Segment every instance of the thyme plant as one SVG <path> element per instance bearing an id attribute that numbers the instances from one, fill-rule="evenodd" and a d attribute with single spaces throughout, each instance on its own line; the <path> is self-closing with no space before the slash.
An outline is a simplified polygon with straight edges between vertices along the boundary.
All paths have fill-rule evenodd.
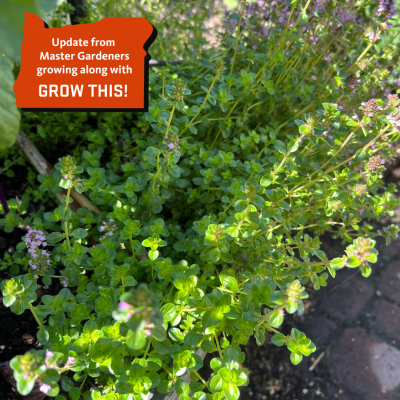
<path id="1" fill-rule="evenodd" d="M 248 371 L 240 366 L 246 357 L 240 348 L 254 335 L 259 346 L 269 339 L 277 346 L 286 346 L 292 364 L 297 364 L 317 349 L 310 339 L 296 329 L 286 332 L 280 328 L 286 315 L 303 309 L 308 287 L 320 288 L 342 268 L 358 268 L 366 278 L 377 259 L 374 237 L 383 236 L 388 243 L 397 236 L 398 227 L 393 225 L 377 230 L 377 222 L 392 214 L 397 204 L 394 184 L 384 184 L 383 173 L 399 154 L 400 122 L 397 73 L 398 51 L 394 2 L 293 0 L 268 3 L 240 1 L 234 12 L 215 2 L 194 5 L 144 2 L 140 10 L 145 16 L 153 10 L 154 25 L 160 30 L 153 52 L 160 59 L 172 54 L 185 57 L 180 64 L 150 71 L 150 107 L 148 113 L 22 113 L 22 127 L 31 138 L 47 139 L 37 142 L 41 150 L 66 149 L 48 177 L 30 171 L 25 195 L 0 222 L 7 233 L 22 224 L 28 231 L 12 256 L 6 255 L 2 263 L 15 276 L 1 283 L 4 304 L 19 315 L 29 308 L 38 322 L 38 339 L 45 349 L 17 356 L 11 362 L 20 393 L 27 395 L 38 381 L 43 393 L 64 400 L 59 385 L 73 400 L 148 399 L 152 391 L 166 393 L 175 389 L 181 400 L 238 400 L 240 386 L 248 384 Z M 347 244 L 346 253 L 330 259 L 321 249 L 321 235 L 326 232 Z M 75 213 L 70 209 L 72 191 L 86 194 L 101 211 L 98 215 L 82 207 Z M 212 16 L 223 22 L 215 43 L 210 47 L 206 30 L 198 25 Z M 211 376 L 201 376 L 198 371 L 204 365 L 198 350 L 213 354 Z M 37 282 L 61 288 L 57 295 L 36 297 Z M 162 37 L 168 20 L 178 39 L 169 53 L 169 42 Z M 9 170 L 14 162 L 21 163 L 20 153 L 13 147 L 4 153 Z M 108 12 L 100 3 L 89 10 L 88 22 Z M 52 196 L 63 189 L 64 204 L 56 205 Z M 29 202 L 42 202 L 35 212 L 27 213 Z M 172 18 L 178 15 L 181 26 Z M 119 12 L 132 12 L 128 7 Z"/>

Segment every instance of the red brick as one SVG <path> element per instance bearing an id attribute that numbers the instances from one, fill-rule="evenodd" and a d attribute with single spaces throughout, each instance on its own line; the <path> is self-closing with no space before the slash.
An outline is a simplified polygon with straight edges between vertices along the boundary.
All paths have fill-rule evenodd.
<path id="1" fill-rule="evenodd" d="M 393 304 L 381 298 L 376 304 L 371 314 L 370 327 L 382 333 L 386 336 L 400 343 L 400 308 Z"/>
<path id="2" fill-rule="evenodd" d="M 364 307 L 367 302 L 373 294 L 373 289 L 370 285 L 367 279 L 358 274 L 346 281 L 344 281 L 356 271 L 350 270 L 345 272 L 344 274 L 339 272 L 335 280 L 331 280 L 331 281 L 327 288 L 325 288 L 317 299 L 317 306 L 320 313 L 325 313 L 332 319 L 343 322 L 355 319 Z"/>
<path id="3" fill-rule="evenodd" d="M 310 315 L 301 326 L 301 331 L 305 333 L 307 337 L 311 339 L 317 347 L 319 351 L 329 344 L 333 337 L 333 333 L 337 327 L 335 323 L 328 319 L 322 316 Z"/>
<path id="4" fill-rule="evenodd" d="M 396 392 L 400 386 L 400 351 L 372 336 L 368 335 L 366 331 L 360 328 L 348 328 L 343 331 L 343 333 L 333 349 L 328 361 L 329 366 L 333 369 L 334 376 L 344 388 L 365 400 L 395 400 Z"/>
<path id="5" fill-rule="evenodd" d="M 400 235 L 398 238 L 391 241 L 390 245 L 387 246 L 383 243 L 378 249 L 379 252 L 390 256 L 393 257 L 400 254 Z"/>
<path id="6" fill-rule="evenodd" d="M 382 276 L 379 283 L 379 289 L 383 294 L 384 296 L 389 297 L 392 301 L 400 303 L 400 261 L 394 261 L 389 264 L 387 268 L 382 272 Z"/>

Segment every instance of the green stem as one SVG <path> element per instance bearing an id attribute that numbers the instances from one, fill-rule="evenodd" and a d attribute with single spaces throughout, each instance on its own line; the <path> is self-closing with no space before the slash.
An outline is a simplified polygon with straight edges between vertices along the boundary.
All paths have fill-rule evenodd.
<path id="1" fill-rule="evenodd" d="M 193 117 L 189 123 L 185 128 L 179 135 L 179 137 L 182 136 L 185 131 L 190 127 L 193 122 L 197 117 L 200 113 L 206 103 L 208 98 L 215 83 L 217 79 L 217 76 L 215 76 L 209 88 L 205 98 L 199 109 L 195 115 Z"/>
<path id="2" fill-rule="evenodd" d="M 35 307 L 30 303 L 28 303 L 28 306 L 32 313 L 34 317 L 40 328 L 43 328 L 44 327 L 37 314 L 35 310 Z"/>
<path id="3" fill-rule="evenodd" d="M 82 389 L 86 380 L 87 376 L 88 376 L 88 372 L 86 370 L 84 380 L 83 379 L 82 383 L 80 387 L 80 391 L 82 391 Z"/>
<path id="4" fill-rule="evenodd" d="M 212 149 L 216 142 L 222 130 L 223 129 L 220 129 L 217 134 L 212 144 L 210 149 Z M 235 103 L 226 117 L 225 120 L 227 119 L 236 107 L 238 104 L 238 102 L 235 102 Z"/>
<path id="5" fill-rule="evenodd" d="M 287 260 L 283 261 L 281 261 L 282 263 L 289 264 L 307 265 L 308 266 L 316 266 L 330 264 L 331 261 L 317 262 L 306 263 L 304 262 L 299 262 Z"/>
<path id="6" fill-rule="evenodd" d="M 69 238 L 68 227 L 68 221 L 65 221 L 64 223 L 66 238 L 69 249 L 71 249 L 71 246 Z M 69 200 L 71 189 L 71 187 L 69 187 L 67 191 L 66 202 L 66 209 L 69 208 Z"/>
<path id="7" fill-rule="evenodd" d="M 321 179 L 334 170 L 354 159 L 355 155 L 354 153 L 354 155 L 343 161 L 329 168 L 323 172 L 320 176 L 304 185 L 297 188 L 292 189 L 287 195 L 285 199 L 289 197 L 294 193 L 302 189 L 304 189 L 315 183 Z M 390 126 L 388 124 L 379 134 L 366 145 L 361 150 L 365 150 L 369 147 L 381 136 L 388 130 Z"/>
<path id="8" fill-rule="evenodd" d="M 135 255 L 135 252 L 133 246 L 132 238 L 128 239 L 130 240 L 131 248 L 132 255 L 135 261 L 138 263 L 138 261 Z"/>
<path id="9" fill-rule="evenodd" d="M 214 330 L 213 334 L 215 339 L 216 345 L 221 359 L 222 357 L 223 359 L 223 354 L 221 349 L 220 346 L 217 336 Z"/>
<path id="10" fill-rule="evenodd" d="M 155 183 L 157 178 L 161 171 L 161 167 L 159 165 L 159 154 L 157 157 L 157 171 L 153 179 L 153 183 L 152 187 L 153 189 L 153 193 L 155 193 Z"/>
<path id="11" fill-rule="evenodd" d="M 143 355 L 143 359 L 146 360 L 147 354 L 150 348 L 151 341 L 149 340 L 148 339 L 148 343 L 146 347 L 145 351 Z"/>
<path id="12" fill-rule="evenodd" d="M 200 376 L 196 370 L 192 369 L 191 371 L 196 374 L 199 379 L 201 380 L 204 385 L 204 386 L 208 388 L 208 386 L 205 380 Z"/>
<path id="13" fill-rule="evenodd" d="M 229 78 L 230 78 L 233 72 L 233 70 L 236 58 L 237 53 L 238 43 L 240 35 L 240 28 L 241 22 L 243 15 L 244 8 L 246 4 L 246 0 L 244 0 L 240 14 L 240 19 L 239 17 L 238 26 L 237 28 L 235 46 L 234 55 L 229 76 Z"/>

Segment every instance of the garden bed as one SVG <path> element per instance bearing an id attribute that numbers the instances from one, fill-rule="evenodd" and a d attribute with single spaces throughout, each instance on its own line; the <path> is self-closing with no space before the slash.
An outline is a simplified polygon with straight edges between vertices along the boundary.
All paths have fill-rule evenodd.
<path id="1" fill-rule="evenodd" d="M 337 280 L 330 282 L 327 288 L 317 291 L 311 285 L 307 285 L 307 291 L 310 296 L 305 303 L 305 313 L 286 316 L 281 331 L 288 332 L 295 327 L 315 340 L 319 350 L 318 355 L 295 366 L 291 363 L 286 349 L 277 347 L 270 341 L 271 335 L 267 335 L 266 343 L 261 347 L 257 345 L 254 338 L 250 338 L 249 343 L 241 347 L 247 356 L 243 366 L 249 369 L 249 385 L 240 389 L 242 398 L 259 400 L 274 399 L 286 400 L 299 399 L 330 399 L 357 400 L 357 387 L 346 388 L 331 368 L 328 359 L 340 333 L 348 326 L 361 326 L 360 320 L 353 318 L 350 323 L 345 317 L 340 322 L 340 329 L 330 318 L 324 306 L 318 306 L 323 300 L 336 305 L 338 298 L 343 298 L 339 306 L 333 305 L 340 310 L 351 308 L 354 304 L 365 301 L 361 292 L 352 297 L 348 295 L 347 288 L 339 292 L 337 297 L 331 298 L 331 291 L 347 282 L 352 285 L 365 278 L 356 277 L 352 272 L 339 275 Z M 14 357 L 25 353 L 29 350 L 43 348 L 36 338 L 38 326 L 31 312 L 27 309 L 20 317 L 14 314 L 0 302 L 0 324 L 7 329 L 0 329 L 0 366 Z M 21 197 L 26 184 L 25 169 L 21 167 L 17 170 L 18 177 L 11 179 L 0 173 L 0 181 L 7 198 Z M 18 241 L 13 233 L 6 233 L 0 227 L 0 258 L 4 257 L 4 251 L 12 254 Z M 0 400 L 18 399 L 22 396 L 17 393 L 15 388 L 0 372 Z M 343 252 L 344 246 L 326 234 L 322 239 L 323 249 L 329 258 Z M 388 170 L 385 176 L 386 183 L 394 183 L 400 189 L 400 169 L 395 169 L 399 166 L 398 159 Z M 57 295 L 62 286 L 55 280 L 50 287 L 38 286 L 38 298 L 45 294 Z M 205 377 L 209 376 L 212 371 L 209 366 L 210 359 L 219 355 L 217 353 L 207 354 L 204 360 L 205 366 L 198 372 Z M 373 272 L 370 284 L 376 288 L 384 272 L 380 270 Z M 349 353 L 339 361 L 346 365 L 353 356 Z M 308 370 L 323 351 L 323 356 L 312 371 Z M 10 275 L 5 271 L 0 271 L 0 280 L 9 279 Z M 392 259 L 400 259 L 400 254 L 392 249 Z M 392 219 L 394 223 L 399 223 L 397 213 Z M 380 248 L 385 249 L 384 242 L 380 240 Z M 367 311 L 372 308 L 372 302 L 367 306 Z M 379 258 L 388 260 L 383 253 Z M 19 230 L 20 235 L 24 235 L 25 231 Z M 65 397 L 69 395 L 65 392 L 61 392 Z M 391 247 L 395 248 L 398 244 L 394 243 Z M 165 396 L 157 394 L 159 399 Z M 400 349 L 400 342 L 396 347 Z M 29 394 L 25 399 L 30 399 Z"/>

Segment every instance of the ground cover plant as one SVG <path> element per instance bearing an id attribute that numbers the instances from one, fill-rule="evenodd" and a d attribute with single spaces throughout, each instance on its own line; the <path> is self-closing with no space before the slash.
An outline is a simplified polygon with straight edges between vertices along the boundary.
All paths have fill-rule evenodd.
<path id="1" fill-rule="evenodd" d="M 374 237 L 383 235 L 388 242 L 397 235 L 397 225 L 374 230 L 375 222 L 393 214 L 395 185 L 385 185 L 381 174 L 399 154 L 400 121 L 397 72 L 398 52 L 395 3 L 391 2 L 340 1 L 240 2 L 233 11 L 217 3 L 145 2 L 138 7 L 124 2 L 114 9 L 100 3 L 89 7 L 86 23 L 110 15 L 144 15 L 158 28 L 159 36 L 150 52 L 157 59 L 182 58 L 182 64 L 150 71 L 150 107 L 148 113 L 23 113 L 21 126 L 44 154 L 62 154 L 49 176 L 39 175 L 29 168 L 29 184 L 22 199 L 9 200 L 11 210 L 0 222 L 6 233 L 23 226 L 25 234 L 12 255 L 5 254 L 2 267 L 14 276 L 1 282 L 4 305 L 19 315 L 29 308 L 38 323 L 37 337 L 44 349 L 17 356 L 11 361 L 20 394 L 29 394 L 37 382 L 42 392 L 61 400 L 60 387 L 74 400 L 147 399 L 155 389 L 164 394 L 174 389 L 182 400 L 239 399 L 239 387 L 248 384 L 248 370 L 239 368 L 245 357 L 240 348 L 253 335 L 261 346 L 268 337 L 278 346 L 286 346 L 292 364 L 297 364 L 316 350 L 311 338 L 296 330 L 280 332 L 284 316 L 303 309 L 307 283 L 318 289 L 341 268 L 356 268 L 367 278 L 377 258 Z M 325 231 L 347 243 L 346 253 L 329 260 L 320 248 L 320 237 Z M 28 166 L 15 145 L 4 152 L 4 172 L 12 176 L 14 163 Z M 101 213 L 82 208 L 71 211 L 71 190 L 85 194 Z M 219 354 L 211 360 L 212 376 L 202 376 L 197 372 L 204 364 L 197 350 Z M 47 286 L 58 283 L 63 287 L 56 296 L 36 297 L 37 282 Z M 53 26 L 64 22 L 69 8 L 62 6 L 53 14 Z M 212 17 L 216 20 L 212 45 L 205 27 Z M 63 190 L 63 205 L 53 196 Z M 38 204 L 35 211 L 28 211 L 31 202 Z M 190 383 L 183 379 L 189 373 Z"/>

